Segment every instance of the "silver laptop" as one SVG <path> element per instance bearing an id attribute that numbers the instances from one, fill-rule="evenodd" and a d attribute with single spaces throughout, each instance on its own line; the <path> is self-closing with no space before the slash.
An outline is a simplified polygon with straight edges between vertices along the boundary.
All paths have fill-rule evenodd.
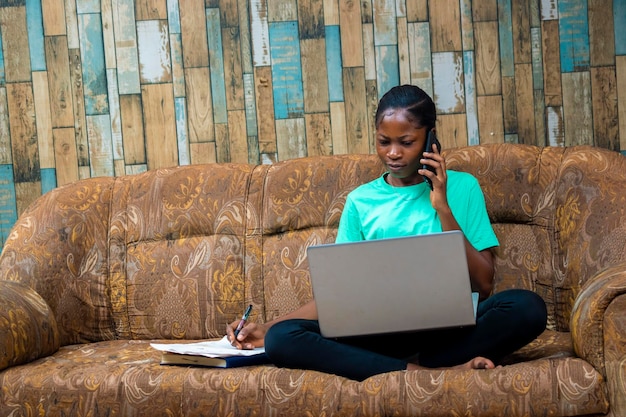
<path id="1" fill-rule="evenodd" d="M 463 234 L 459 231 L 447 232 L 409 237 L 312 246 L 307 249 L 312 286 L 322 335 L 326 337 L 337 337 L 425 330 L 475 325 L 475 319 L 478 293 L 472 294 L 467 266 Z"/>

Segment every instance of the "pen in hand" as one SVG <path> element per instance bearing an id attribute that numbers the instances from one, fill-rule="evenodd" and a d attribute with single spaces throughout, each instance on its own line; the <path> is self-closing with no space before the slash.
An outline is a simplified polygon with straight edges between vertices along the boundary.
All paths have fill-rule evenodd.
<path id="1" fill-rule="evenodd" d="M 236 339 L 239 333 L 244 326 L 249 316 L 252 309 L 252 305 L 250 303 L 246 309 L 237 327 L 234 332 L 234 338 Z"/>

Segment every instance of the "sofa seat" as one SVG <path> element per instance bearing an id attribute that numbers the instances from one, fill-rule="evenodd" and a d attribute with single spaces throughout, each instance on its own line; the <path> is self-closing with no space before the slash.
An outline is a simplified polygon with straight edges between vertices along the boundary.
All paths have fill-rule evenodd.
<path id="1" fill-rule="evenodd" d="M 416 372 L 395 372 L 371 377 L 362 383 L 318 372 L 280 369 L 270 365 L 228 369 L 159 365 L 160 352 L 148 346 L 153 341 L 139 340 L 120 340 L 63 346 L 54 354 L 30 363 L 26 373 L 22 366 L 11 367 L 0 375 L 5 404 L 0 405 L 0 415 L 33 415 L 156 416 L 179 415 L 183 416 L 300 415 L 302 410 L 316 410 L 315 415 L 426 415 L 430 416 L 583 415 L 606 412 L 608 408 L 606 388 L 602 377 L 587 361 L 566 356 L 568 335 L 547 331 L 538 341 L 518 353 L 517 359 L 521 360 L 525 352 L 539 356 L 541 340 L 551 340 L 550 352 L 559 350 L 556 341 L 562 340 L 561 352 L 552 358 L 536 359 L 480 372 L 471 371 L 427 370 Z M 40 398 L 39 404 L 33 410 L 32 398 Z"/>

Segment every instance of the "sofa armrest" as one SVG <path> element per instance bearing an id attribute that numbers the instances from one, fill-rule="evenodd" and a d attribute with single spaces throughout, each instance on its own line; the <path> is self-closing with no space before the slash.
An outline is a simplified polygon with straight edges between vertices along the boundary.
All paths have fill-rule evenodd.
<path id="1" fill-rule="evenodd" d="M 0 370 L 13 366 L 23 364 L 45 356 L 51 355 L 59 349 L 59 336 L 56 322 L 51 310 L 44 300 L 31 288 L 21 283 L 9 281 L 0 281 Z"/>
<path id="2" fill-rule="evenodd" d="M 603 271 L 588 281 L 583 287 L 575 302 L 571 316 L 570 325 L 574 348 L 577 355 L 590 363 L 606 377 L 605 360 L 605 339 L 611 337 L 618 337 L 620 334 L 610 335 L 605 334 L 605 322 L 607 307 L 618 298 L 626 297 L 626 263 L 622 263 Z M 621 334 L 626 334 L 626 320 L 621 320 L 624 327 L 620 330 Z M 618 346 L 618 344 L 611 344 L 611 346 Z M 621 347 L 626 349 L 626 345 Z"/>

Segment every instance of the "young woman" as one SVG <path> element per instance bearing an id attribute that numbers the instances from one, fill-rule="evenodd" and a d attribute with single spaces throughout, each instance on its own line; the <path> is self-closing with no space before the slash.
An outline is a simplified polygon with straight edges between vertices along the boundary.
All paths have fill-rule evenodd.
<path id="1" fill-rule="evenodd" d="M 545 303 L 535 292 L 524 290 L 508 290 L 491 295 L 494 271 L 492 249 L 498 242 L 489 221 L 483 195 L 476 179 L 471 174 L 446 170 L 446 162 L 435 145 L 432 150 L 424 151 L 428 133 L 435 130 L 436 112 L 433 100 L 417 86 L 404 85 L 393 88 L 381 98 L 376 115 L 376 151 L 387 170 L 382 176 L 357 188 L 349 194 L 341 218 L 336 242 L 342 242 L 396 237 L 453 230 L 463 231 L 472 288 L 480 294 L 476 326 L 466 328 L 333 339 L 323 338 L 320 333 L 315 305 L 312 301 L 291 313 L 265 324 L 249 323 L 234 337 L 235 322 L 226 327 L 228 338 L 234 346 L 245 349 L 264 345 L 268 356 L 277 366 L 321 371 L 361 380 L 376 374 L 390 371 L 450 367 L 481 369 L 494 368 L 503 357 L 530 342 L 545 329 L 547 317 Z M 430 179 L 433 188 L 424 180 L 424 175 Z M 429 165 L 433 170 L 422 169 L 423 164 Z"/>

